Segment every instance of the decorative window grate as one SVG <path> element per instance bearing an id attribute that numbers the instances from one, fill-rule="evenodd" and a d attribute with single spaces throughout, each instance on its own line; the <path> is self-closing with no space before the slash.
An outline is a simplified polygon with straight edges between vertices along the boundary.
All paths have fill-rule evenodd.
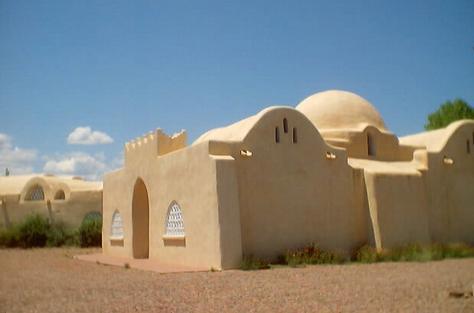
<path id="1" fill-rule="evenodd" d="M 124 237 L 123 224 L 122 218 L 120 213 L 116 210 L 113 215 L 112 217 L 111 234 L 111 238 L 115 238 L 120 239 Z"/>
<path id="2" fill-rule="evenodd" d="M 35 201 L 44 200 L 44 192 L 42 187 L 38 185 L 35 185 L 29 190 L 25 198 L 25 200 L 30 201 Z"/>
<path id="3" fill-rule="evenodd" d="M 169 205 L 168 212 L 166 220 L 166 231 L 165 235 L 172 236 L 183 236 L 185 235 L 183 218 L 182 211 L 179 205 L 174 201 Z"/>

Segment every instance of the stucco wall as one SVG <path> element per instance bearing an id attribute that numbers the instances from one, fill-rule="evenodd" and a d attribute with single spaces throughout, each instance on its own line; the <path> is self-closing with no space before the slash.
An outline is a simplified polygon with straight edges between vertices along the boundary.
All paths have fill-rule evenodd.
<path id="1" fill-rule="evenodd" d="M 2 206 L 2 211 L 0 215 L 0 228 L 10 225 L 20 223 L 29 215 L 38 213 L 54 221 L 60 222 L 64 223 L 66 227 L 73 228 L 79 227 L 86 215 L 91 212 L 95 212 L 102 213 L 102 191 L 77 191 L 69 194 L 66 200 L 50 200 L 49 208 L 47 200 L 35 201 L 23 201 L 19 195 L 8 196 L 2 197 L 4 202 Z"/>
<path id="2" fill-rule="evenodd" d="M 474 243 L 474 122 L 460 127 L 452 134 L 444 147 L 439 151 L 428 152 L 428 165 L 429 169 L 426 174 L 426 184 L 428 192 L 428 200 L 430 229 L 433 241 L 438 242 L 463 242 Z M 447 164 L 443 161 L 445 157 L 454 161 L 454 164 Z M 467 143 L 471 143 L 470 152 L 468 152 Z"/>
<path id="3" fill-rule="evenodd" d="M 316 129 L 305 116 L 294 110 L 281 108 L 267 113 L 261 118 L 242 143 L 241 148 L 253 152 L 250 158 L 236 156 L 239 185 L 239 198 L 242 233 L 242 249 L 244 254 L 273 259 L 282 254 L 288 249 L 296 248 L 314 243 L 324 248 L 348 252 L 367 241 L 367 216 L 362 205 L 363 199 L 356 192 L 358 180 L 348 165 L 345 151 L 328 146 L 323 140 Z M 275 142 L 275 127 L 279 127 L 280 143 Z M 288 132 L 284 133 L 283 118 L 288 120 Z M 297 129 L 297 142 L 293 143 L 293 128 Z M 326 152 L 334 154 L 335 158 L 326 158 Z"/>
<path id="4" fill-rule="evenodd" d="M 324 130 L 322 133 L 323 137 L 327 142 L 339 147 L 346 149 L 349 158 L 353 158 L 370 159 L 384 161 L 411 161 L 413 157 L 414 148 L 412 147 L 400 145 L 397 137 L 392 133 L 385 131 L 381 131 L 375 127 L 369 125 L 361 129 L 345 130 Z M 369 137 L 370 135 L 371 149 L 374 155 L 369 155 Z"/>
<path id="5" fill-rule="evenodd" d="M 389 173 L 367 169 L 364 173 L 366 184 L 369 208 L 374 234 L 375 242 L 378 249 L 388 249 L 397 247 L 412 243 L 426 244 L 430 242 L 430 238 L 424 181 L 421 173 Z"/>
<path id="6" fill-rule="evenodd" d="M 149 257 L 163 263 L 169 263 L 188 266 L 221 268 L 221 263 L 217 187 L 216 182 L 216 162 L 209 154 L 208 142 L 203 144 L 176 151 L 162 156 L 143 154 L 141 160 L 135 155 L 134 165 L 107 175 L 104 181 L 104 216 L 103 243 L 104 253 L 114 255 L 132 257 L 133 228 L 132 221 L 132 209 L 133 187 L 138 178 L 143 180 L 148 192 L 150 210 L 149 245 Z M 169 206 L 173 201 L 177 202 L 182 209 L 185 231 L 185 240 L 164 240 L 166 216 Z M 123 219 L 125 237 L 122 244 L 109 240 L 112 215 L 117 208 L 120 212 Z"/>

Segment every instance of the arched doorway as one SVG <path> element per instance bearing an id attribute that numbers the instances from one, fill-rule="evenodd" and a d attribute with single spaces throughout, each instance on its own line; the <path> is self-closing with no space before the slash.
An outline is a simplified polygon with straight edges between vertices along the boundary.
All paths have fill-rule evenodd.
<path id="1" fill-rule="evenodd" d="M 133 238 L 133 258 L 149 258 L 149 206 L 148 193 L 145 185 L 142 179 L 138 178 L 135 184 L 134 188 L 132 204 L 132 216 Z"/>

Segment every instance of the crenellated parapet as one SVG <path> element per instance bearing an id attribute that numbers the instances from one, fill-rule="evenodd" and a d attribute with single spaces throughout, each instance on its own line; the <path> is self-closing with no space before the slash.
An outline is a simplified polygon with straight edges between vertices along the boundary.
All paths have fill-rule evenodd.
<path id="1" fill-rule="evenodd" d="M 187 136 L 186 132 L 183 130 L 170 136 L 165 133 L 160 129 L 157 129 L 142 136 L 130 141 L 125 144 L 125 165 L 130 164 L 135 161 L 153 158 L 166 154 L 185 147 L 186 146 Z"/>

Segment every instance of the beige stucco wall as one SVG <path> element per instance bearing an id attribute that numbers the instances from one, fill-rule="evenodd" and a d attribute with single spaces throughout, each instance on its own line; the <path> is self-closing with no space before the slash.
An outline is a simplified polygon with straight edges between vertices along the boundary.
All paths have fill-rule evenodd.
<path id="1" fill-rule="evenodd" d="M 421 173 L 398 173 L 394 174 L 374 171 L 368 170 L 364 171 L 369 205 L 369 210 L 374 231 L 374 237 L 376 246 L 379 250 L 383 249 L 399 247 L 407 244 L 414 243 L 425 244 L 430 243 L 430 239 L 427 210 L 425 186 Z"/>
<path id="2" fill-rule="evenodd" d="M 134 165 L 106 175 L 104 182 L 104 202 L 103 245 L 104 253 L 112 255 L 132 257 L 133 228 L 132 213 L 133 185 L 138 178 L 143 180 L 148 192 L 150 210 L 149 233 L 149 258 L 158 260 L 162 263 L 168 263 L 188 266 L 221 268 L 222 262 L 220 250 L 219 216 L 218 211 L 219 203 L 216 180 L 217 160 L 210 156 L 208 142 L 203 144 L 183 149 L 161 156 L 143 154 L 140 160 L 138 154 Z M 177 202 L 182 209 L 185 231 L 185 240 L 164 240 L 166 216 L 169 206 L 173 201 Z M 110 240 L 110 235 L 112 214 L 115 210 L 119 210 L 123 219 L 125 236 L 122 246 Z M 221 165 L 219 171 L 227 171 L 226 165 Z M 222 196 L 223 203 L 228 200 Z M 231 210 L 230 214 L 236 214 Z"/>
<path id="3" fill-rule="evenodd" d="M 242 254 L 273 259 L 291 249 L 315 243 L 324 248 L 329 248 L 343 252 L 348 252 L 367 241 L 367 216 L 362 205 L 363 200 L 355 190 L 360 187 L 360 181 L 348 165 L 345 151 L 329 146 L 324 142 L 316 129 L 305 116 L 295 110 L 286 108 L 277 108 L 265 113 L 241 143 L 235 143 L 231 154 L 235 157 L 238 180 L 242 244 Z M 248 150 L 252 152 L 251 158 L 239 155 L 240 150 Z M 275 142 L 275 128 L 279 126 L 280 142 Z M 288 133 L 283 132 L 283 118 L 288 120 Z M 293 144 L 292 129 L 297 128 L 297 142 Z M 330 159 L 326 157 L 326 152 L 335 153 L 336 159 Z"/>
<path id="4" fill-rule="evenodd" d="M 89 190 L 87 187 L 88 182 L 80 182 L 83 186 L 78 190 L 69 186 L 68 181 L 78 184 L 71 179 L 38 176 L 30 179 L 23 185 L 19 189 L 18 193 L 0 195 L 2 201 L 0 219 L 0 228 L 7 227 L 11 225 L 20 223 L 29 215 L 37 213 L 42 215 L 56 222 L 62 222 L 66 227 L 73 228 L 79 227 L 86 215 L 92 212 L 102 213 L 102 190 L 98 188 L 94 182 Z M 39 185 L 43 189 L 44 195 L 44 200 L 32 201 L 24 200 L 27 193 L 34 185 Z M 65 194 L 65 200 L 55 200 L 55 195 L 58 190 L 63 190 Z M 5 180 L 11 179 L 13 185 L 15 184 L 16 176 L 1 178 Z"/>
<path id="5" fill-rule="evenodd" d="M 426 187 L 428 191 L 428 199 L 430 230 L 432 235 L 433 241 L 440 242 L 465 242 L 474 243 L 474 120 L 473 122 L 462 124 L 450 134 L 449 139 L 441 150 L 428 152 L 428 166 L 429 170 L 426 173 Z M 452 159 L 455 164 L 447 164 L 443 161 L 445 157 Z M 467 142 L 471 143 L 470 154 L 467 150 Z"/>
<path id="6" fill-rule="evenodd" d="M 400 145 L 397 137 L 392 133 L 386 131 L 382 131 L 373 126 L 367 125 L 359 129 L 345 130 L 323 130 L 322 133 L 323 138 L 330 144 L 346 149 L 349 158 L 357 158 L 377 160 L 390 162 L 397 161 L 411 161 L 413 157 L 414 148 L 409 146 Z M 371 136 L 372 147 L 373 155 L 369 155 L 368 136 Z"/>

